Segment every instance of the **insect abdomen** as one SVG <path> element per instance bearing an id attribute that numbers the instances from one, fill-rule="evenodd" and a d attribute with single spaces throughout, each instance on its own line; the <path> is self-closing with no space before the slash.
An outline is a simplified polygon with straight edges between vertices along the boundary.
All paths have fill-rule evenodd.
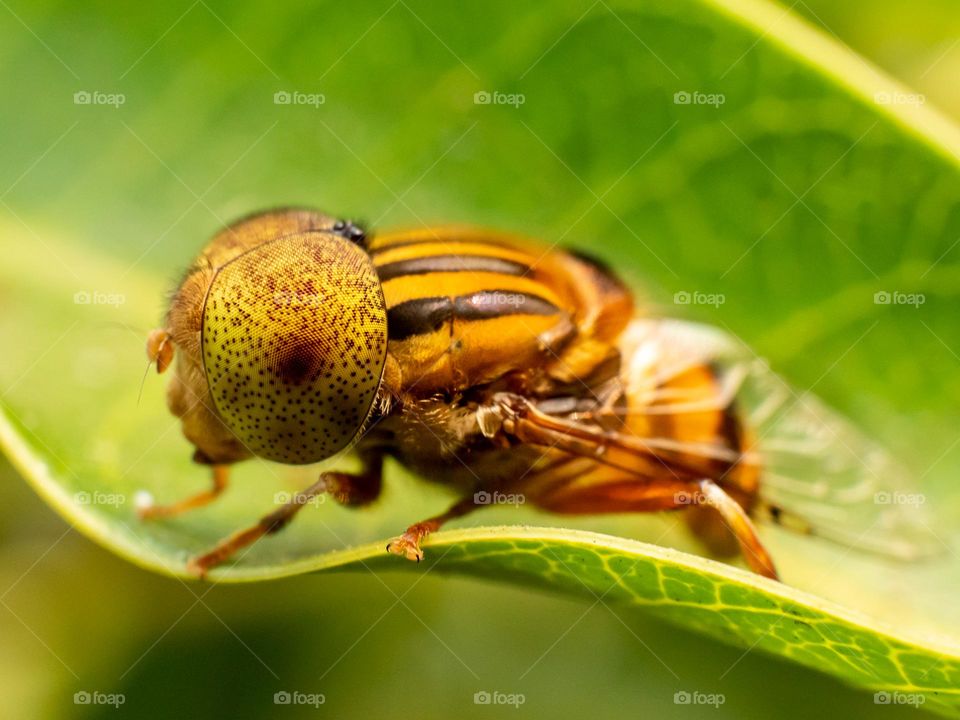
<path id="1" fill-rule="evenodd" d="M 703 349 L 691 348 L 672 335 L 670 323 L 636 319 L 622 336 L 620 347 L 624 357 L 623 381 L 626 391 L 628 431 L 633 435 L 670 441 L 665 457 L 693 474 L 714 480 L 748 497 L 756 493 L 759 471 L 754 453 L 748 452 L 753 443 L 752 430 L 741 421 L 736 396 L 727 392 L 724 368 L 708 360 L 697 360 L 697 353 Z"/>

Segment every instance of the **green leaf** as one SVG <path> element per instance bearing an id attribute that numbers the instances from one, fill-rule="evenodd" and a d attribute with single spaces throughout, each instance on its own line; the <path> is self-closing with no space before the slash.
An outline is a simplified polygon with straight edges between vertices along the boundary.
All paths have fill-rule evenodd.
<path id="1" fill-rule="evenodd" d="M 514 3 L 488 3 L 450 13 L 442 3 L 323 8 L 317 24 L 371 28 L 360 42 L 315 41 L 307 18 L 276 7 L 267 18 L 245 3 L 216 16 L 201 3 L 188 13 L 181 30 L 194 44 L 156 45 L 151 22 L 103 8 L 83 21 L 130 39 L 80 57 L 76 81 L 51 56 L 33 69 L 35 113 L 28 117 L 13 101 L 0 108 L 0 122 L 20 137 L 6 166 L 0 298 L 17 309 L 0 316 L 4 350 L 0 444 L 27 479 L 76 528 L 139 565 L 182 576 L 187 558 L 272 509 L 274 496 L 306 487 L 318 471 L 250 461 L 235 470 L 230 491 L 213 506 L 167 522 L 138 523 L 131 498 L 141 488 L 164 502 L 192 494 L 209 482 L 164 406 L 162 381 L 150 375 L 138 404 L 145 332 L 157 323 L 170 282 L 222 220 L 272 204 L 306 203 L 389 227 L 441 220 L 485 224 L 584 247 L 611 260 L 638 288 L 653 311 L 695 317 L 742 335 L 799 388 L 813 388 L 891 446 L 920 478 L 946 547 L 956 543 L 960 497 L 953 486 L 960 459 L 954 449 L 960 394 L 956 297 L 960 283 L 960 135 L 953 125 L 847 51 L 769 3 L 688 1 L 560 3 L 517 17 Z M 426 560 L 440 572 L 468 573 L 628 603 L 746 648 L 764 649 L 872 690 L 923 694 L 928 709 L 960 713 L 960 608 L 954 599 L 960 571 L 953 552 L 919 566 L 899 565 L 770 528 L 763 532 L 786 581 L 780 585 L 708 559 L 669 517 L 557 518 L 528 509 L 496 508 L 429 539 Z M 336 567 L 393 567 L 425 571 L 382 552 L 387 538 L 449 504 L 450 495 L 391 466 L 384 498 L 359 512 L 323 503 L 213 577 L 219 581 L 248 581 Z M 125 93 L 120 108 L 71 105 L 72 93 L 83 89 Z M 669 301 L 679 290 L 724 294 L 722 306 L 675 307 Z M 325 94 L 319 107 L 274 105 L 273 93 L 285 90 Z M 924 294 L 921 307 L 875 304 L 877 291 Z M 475 92 L 522 93 L 523 104 L 474 104 Z M 674 93 L 723 94 L 723 104 L 676 104 Z M 37 24 L 51 47 L 71 47 L 76 35 Z M 902 93 L 901 103 L 877 103 L 877 93 Z M 565 530 L 516 526 L 564 524 Z"/>

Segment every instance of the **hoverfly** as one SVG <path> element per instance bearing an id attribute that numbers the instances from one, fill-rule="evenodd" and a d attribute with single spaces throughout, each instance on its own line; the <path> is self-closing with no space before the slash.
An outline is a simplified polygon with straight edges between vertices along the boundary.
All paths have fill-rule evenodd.
<path id="1" fill-rule="evenodd" d="M 683 510 L 691 529 L 717 554 L 741 553 L 750 569 L 776 579 L 774 564 L 753 523 L 760 519 L 905 559 L 923 551 L 923 523 L 898 505 L 877 503 L 875 493 L 894 490 L 904 477 L 885 452 L 813 397 L 800 397 L 736 340 L 709 327 L 636 313 L 632 294 L 606 265 L 576 252 L 555 250 L 506 234 L 473 228 L 445 227 L 370 236 L 355 225 L 308 209 L 276 209 L 247 217 L 218 233 L 202 251 L 173 295 L 163 328 L 150 332 L 146 352 L 160 373 L 176 362 L 166 401 L 195 450 L 193 460 L 212 469 L 212 489 L 172 504 L 141 507 L 143 519 L 171 516 L 212 502 L 227 486 L 230 465 L 253 456 L 288 464 L 312 464 L 352 448 L 363 462 L 360 473 L 326 472 L 287 503 L 190 562 L 190 571 L 201 576 L 256 540 L 282 528 L 312 498 L 325 492 L 346 505 L 367 505 L 381 493 L 383 459 L 390 455 L 425 478 L 451 484 L 463 494 L 445 513 L 414 523 L 388 545 L 388 551 L 420 561 L 424 536 L 478 508 L 477 493 L 523 494 L 526 502 L 559 515 Z"/>

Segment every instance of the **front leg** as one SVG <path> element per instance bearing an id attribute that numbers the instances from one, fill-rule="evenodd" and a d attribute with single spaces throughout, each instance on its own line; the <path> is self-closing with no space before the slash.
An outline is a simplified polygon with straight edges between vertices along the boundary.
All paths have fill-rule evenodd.
<path id="1" fill-rule="evenodd" d="M 369 503 L 379 495 L 381 485 L 382 461 L 381 456 L 369 456 L 364 459 L 365 467 L 363 472 L 357 475 L 337 472 L 322 473 L 318 481 L 296 494 L 285 504 L 277 510 L 262 517 L 256 524 L 238 531 L 223 540 L 208 552 L 188 561 L 188 572 L 199 577 L 204 577 L 209 570 L 227 561 L 241 550 L 252 545 L 266 535 L 275 533 L 284 528 L 310 500 L 326 493 L 330 494 L 339 502 L 350 505 L 359 505 Z"/>
<path id="2" fill-rule="evenodd" d="M 210 489 L 168 504 L 162 505 L 155 505 L 151 494 L 145 491 L 138 493 L 136 500 L 137 505 L 136 510 L 141 520 L 149 520 L 174 517 L 190 510 L 208 505 L 218 498 L 228 488 L 229 466 L 222 464 L 214 464 L 210 466 L 212 470 L 212 485 Z"/>
<path id="3" fill-rule="evenodd" d="M 364 466 L 363 471 L 359 474 L 336 472 L 327 472 L 322 475 L 325 492 L 338 503 L 345 506 L 358 507 L 367 505 L 379 497 L 382 487 L 382 456 L 376 455 L 361 456 Z"/>

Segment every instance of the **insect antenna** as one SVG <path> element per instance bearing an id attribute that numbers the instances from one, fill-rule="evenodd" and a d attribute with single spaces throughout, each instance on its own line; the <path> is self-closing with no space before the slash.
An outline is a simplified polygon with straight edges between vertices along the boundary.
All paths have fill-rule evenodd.
<path id="1" fill-rule="evenodd" d="M 117 320 L 101 320 L 94 323 L 94 326 L 99 328 L 124 329 L 138 336 L 143 336 L 146 332 L 145 328 L 138 327 L 126 322 Z"/>
<path id="2" fill-rule="evenodd" d="M 153 366 L 155 361 L 151 360 L 148 360 L 148 363 L 142 378 L 139 388 L 137 399 L 137 406 L 138 408 L 141 400 L 145 382 L 150 370 Z"/>

